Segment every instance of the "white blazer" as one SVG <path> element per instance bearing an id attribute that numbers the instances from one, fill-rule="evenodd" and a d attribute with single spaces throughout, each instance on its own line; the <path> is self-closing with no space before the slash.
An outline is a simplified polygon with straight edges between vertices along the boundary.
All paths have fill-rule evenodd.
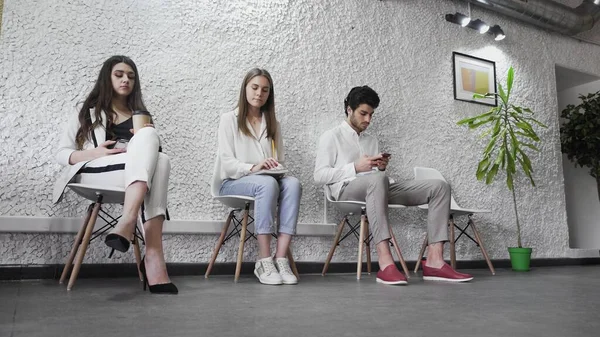
<path id="1" fill-rule="evenodd" d="M 267 138 L 266 123 L 266 119 L 263 118 L 259 135 L 255 134 L 254 130 L 248 121 L 246 121 L 248 128 L 253 136 L 249 137 L 239 131 L 237 119 L 238 115 L 238 109 L 225 113 L 221 116 L 218 133 L 218 148 L 216 162 L 218 166 L 215 171 L 221 180 L 228 179 L 238 179 L 249 174 L 252 166 L 258 164 L 265 159 L 269 157 L 276 158 L 281 164 L 284 160 L 284 149 L 279 122 L 277 124 L 277 141 L 275 145 L 275 154 L 273 151 L 273 145 L 271 139 Z"/>
<path id="2" fill-rule="evenodd" d="M 57 180 L 54 187 L 53 196 L 53 203 L 59 202 L 62 198 L 65 189 L 67 185 L 82 167 L 90 161 L 85 161 L 79 162 L 73 165 L 69 164 L 70 155 L 77 150 L 76 135 L 80 127 L 78 113 L 72 115 L 69 119 L 68 123 L 65 127 L 59 142 L 58 151 L 56 157 L 57 162 L 65 167 L 61 175 Z M 91 140 L 86 140 L 83 145 L 83 150 L 95 148 L 100 144 L 106 141 L 106 125 L 107 121 L 106 114 L 102 110 L 101 115 L 102 123 L 92 131 Z M 90 109 L 91 122 L 95 123 L 95 118 L 94 109 Z"/>

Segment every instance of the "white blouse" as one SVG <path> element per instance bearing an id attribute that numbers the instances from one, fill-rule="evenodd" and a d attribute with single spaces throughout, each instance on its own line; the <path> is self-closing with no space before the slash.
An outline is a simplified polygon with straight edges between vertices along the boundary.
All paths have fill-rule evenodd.
<path id="1" fill-rule="evenodd" d="M 228 179 L 238 179 L 249 174 L 252 167 L 258 164 L 267 158 L 271 157 L 276 159 L 281 164 L 284 160 L 284 149 L 279 122 L 277 122 L 277 141 L 273 142 L 267 137 L 266 124 L 266 118 L 262 119 L 259 136 L 256 134 L 249 121 L 246 121 L 248 128 L 253 136 L 248 136 L 239 131 L 237 119 L 238 115 L 238 109 L 221 115 L 218 133 L 218 151 L 217 158 L 220 168 L 219 172 L 221 180 Z"/>

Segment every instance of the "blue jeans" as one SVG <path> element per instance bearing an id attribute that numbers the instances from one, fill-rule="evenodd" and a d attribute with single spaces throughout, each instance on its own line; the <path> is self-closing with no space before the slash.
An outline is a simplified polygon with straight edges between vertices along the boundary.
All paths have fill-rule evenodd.
<path id="1" fill-rule="evenodd" d="M 296 231 L 302 188 L 298 179 L 294 177 L 285 177 L 280 179 L 276 179 L 271 176 L 265 175 L 251 175 L 236 179 L 227 179 L 223 181 L 220 190 L 220 195 L 239 195 L 255 197 L 254 210 L 254 221 L 255 229 L 257 234 L 270 234 L 275 232 L 274 219 L 274 214 L 279 203 L 279 233 L 294 235 Z"/>

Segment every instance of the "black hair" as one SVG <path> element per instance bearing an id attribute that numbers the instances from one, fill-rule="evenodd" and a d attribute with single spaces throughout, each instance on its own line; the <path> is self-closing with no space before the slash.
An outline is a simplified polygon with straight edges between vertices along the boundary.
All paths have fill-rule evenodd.
<path id="1" fill-rule="evenodd" d="M 352 88 L 347 97 L 344 101 L 344 111 L 347 116 L 348 112 L 347 110 L 348 106 L 354 111 L 359 105 L 363 104 L 367 104 L 374 109 L 376 109 L 380 103 L 380 99 L 377 93 L 371 88 L 365 85 L 366 86 L 361 86 Z"/>

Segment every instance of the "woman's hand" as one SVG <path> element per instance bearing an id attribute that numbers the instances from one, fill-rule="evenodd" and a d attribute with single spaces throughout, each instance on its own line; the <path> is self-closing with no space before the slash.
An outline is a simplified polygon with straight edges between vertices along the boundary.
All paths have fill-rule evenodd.
<path id="1" fill-rule="evenodd" d="M 143 127 L 150 127 L 154 128 L 154 125 L 149 123 L 146 124 L 145 123 Z M 135 130 L 133 129 L 129 129 L 129 131 L 133 134 L 135 134 Z"/>
<path id="2" fill-rule="evenodd" d="M 74 151 L 71 155 L 69 159 L 69 164 L 73 165 L 79 162 L 93 160 L 102 157 L 115 154 L 126 152 L 126 148 L 109 149 L 108 147 L 116 143 L 116 141 L 109 140 L 100 144 L 97 148 L 85 150 Z"/>
<path id="3" fill-rule="evenodd" d="M 268 158 L 258 164 L 253 166 L 251 170 L 251 172 L 257 172 L 263 169 L 269 170 L 274 168 L 278 166 L 280 164 L 273 158 Z"/>
<path id="4" fill-rule="evenodd" d="M 126 148 L 115 148 L 109 149 L 108 147 L 115 144 L 117 142 L 114 140 L 109 140 L 102 143 L 96 148 L 90 151 L 94 151 L 95 158 L 98 158 L 110 155 L 126 152 Z"/>

